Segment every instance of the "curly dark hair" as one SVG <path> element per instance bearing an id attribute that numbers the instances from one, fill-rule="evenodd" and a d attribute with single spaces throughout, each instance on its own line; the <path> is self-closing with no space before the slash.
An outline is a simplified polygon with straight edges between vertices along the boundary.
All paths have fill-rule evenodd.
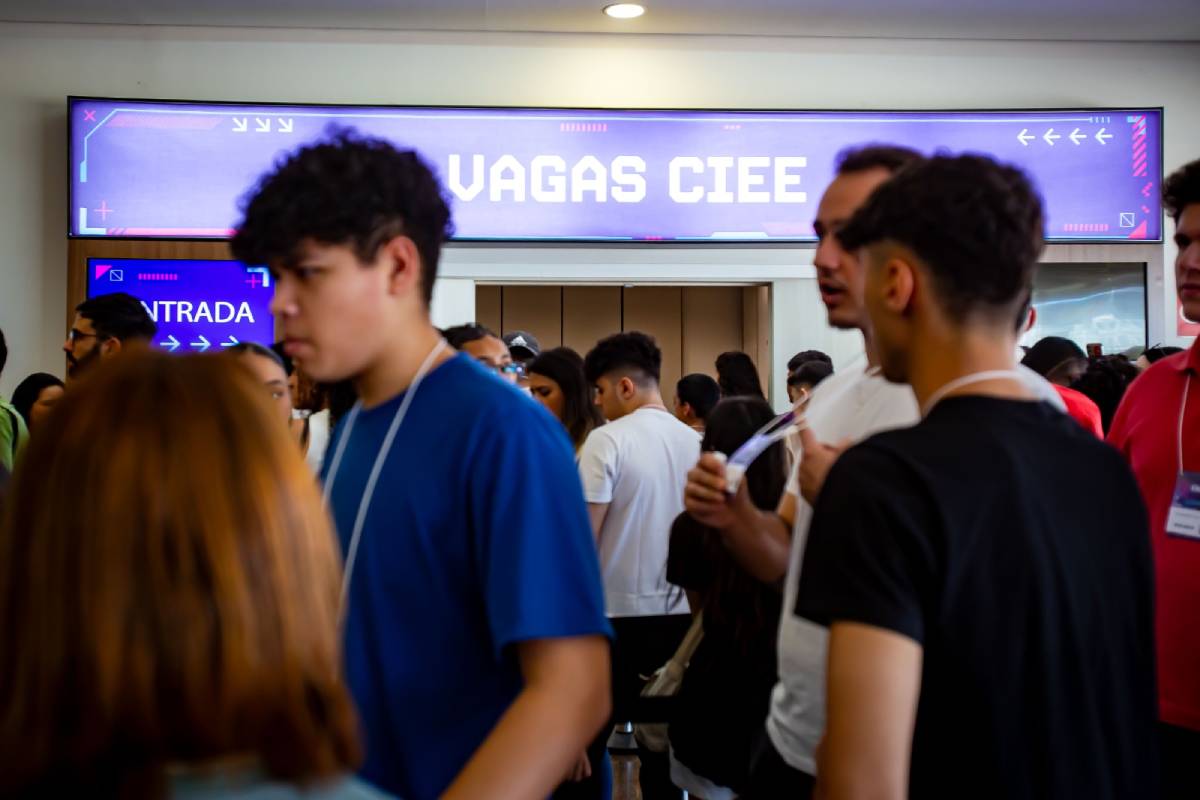
<path id="1" fill-rule="evenodd" d="M 352 131 L 334 129 L 326 141 L 307 146 L 282 159 L 242 200 L 243 218 L 230 244 L 236 258 L 246 264 L 294 265 L 301 242 L 308 239 L 328 245 L 350 246 L 362 263 L 372 261 L 383 244 L 396 236 L 406 236 L 414 242 L 421 258 L 423 294 L 427 305 L 431 301 L 442 245 L 454 232 L 448 203 L 433 172 L 414 150 L 400 150 L 385 140 L 363 137 Z"/>
<path id="2" fill-rule="evenodd" d="M 1200 204 L 1200 158 L 1185 165 L 1166 178 L 1163 187 L 1163 199 L 1166 210 L 1177 224 L 1185 207 L 1192 204 Z"/>
<path id="3" fill-rule="evenodd" d="M 652 381 L 656 385 L 660 382 L 662 354 L 653 337 L 641 332 L 633 331 L 612 335 L 600 341 L 585 357 L 584 370 L 589 384 L 595 384 L 598 379 L 614 371 L 623 370 L 640 386 Z"/>
<path id="4" fill-rule="evenodd" d="M 979 312 L 1002 317 L 1007 325 L 1029 294 L 1037 262 L 1043 247 L 1043 203 L 1028 177 L 1017 168 L 997 162 L 987 156 L 970 154 L 957 156 L 941 155 L 909 164 L 879 188 L 836 235 L 848 251 L 887 241 L 907 247 L 927 266 L 932 276 L 940 304 L 949 318 L 958 321 Z"/>
<path id="5" fill-rule="evenodd" d="M 748 354 L 740 351 L 728 351 L 720 354 L 715 361 L 715 366 L 722 397 L 745 396 L 765 397 L 756 366 Z"/>

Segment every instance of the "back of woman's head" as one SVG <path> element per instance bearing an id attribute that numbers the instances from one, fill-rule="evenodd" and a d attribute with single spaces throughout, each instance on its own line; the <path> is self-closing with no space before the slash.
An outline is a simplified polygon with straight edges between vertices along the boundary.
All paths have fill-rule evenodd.
<path id="1" fill-rule="evenodd" d="M 740 396 L 721 400 L 708 416 L 701 448 L 706 451 L 718 451 L 730 455 L 776 415 L 765 399 L 751 396 Z M 787 474 L 786 452 L 782 443 L 777 441 L 751 464 L 745 477 L 750 495 L 757 507 L 771 509 L 775 507 L 785 486 Z"/>
<path id="2" fill-rule="evenodd" d="M 576 351 L 566 347 L 558 347 L 543 352 L 527 365 L 527 372 L 540 375 L 555 381 L 563 395 L 563 423 L 575 445 L 580 446 L 591 430 L 603 423 L 600 414 L 593 401 L 591 389 L 585 377 L 583 359 Z"/>
<path id="3" fill-rule="evenodd" d="M 748 396 L 764 397 L 759 375 L 753 361 L 748 354 L 738 351 L 729 351 L 719 355 L 715 363 L 719 384 L 723 397 Z"/>
<path id="4" fill-rule="evenodd" d="M 46 373 L 33 373 L 24 379 L 15 389 L 12 396 L 12 404 L 28 424 L 31 417 L 31 410 L 44 389 L 51 387 L 64 387 L 63 381 L 56 376 Z"/>
<path id="5" fill-rule="evenodd" d="M 69 392 L 53 411 L 54 424 L 32 440 L 12 487 L 0 542 L 0 736 L 6 751 L 0 762 L 0 795 L 71 783 L 118 787 L 131 781 L 156 781 L 163 764 L 251 756 L 273 777 L 301 780 L 350 770 L 359 757 L 353 706 L 338 676 L 337 601 L 340 571 L 333 538 L 310 473 L 249 372 L 234 360 L 210 356 L 177 357 L 147 353 L 121 357 Z"/>

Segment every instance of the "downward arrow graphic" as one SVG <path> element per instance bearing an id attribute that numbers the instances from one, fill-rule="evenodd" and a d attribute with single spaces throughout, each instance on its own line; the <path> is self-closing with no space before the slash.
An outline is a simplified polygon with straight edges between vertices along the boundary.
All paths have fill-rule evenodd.
<path id="1" fill-rule="evenodd" d="M 255 123 L 256 125 L 255 132 L 264 133 L 269 133 L 271 130 L 271 122 L 270 118 L 262 119 L 264 118 L 255 118 Z"/>
<path id="2" fill-rule="evenodd" d="M 173 335 L 169 335 L 166 341 L 160 342 L 160 346 L 165 348 L 170 352 L 175 352 L 181 344 Z"/>
<path id="3" fill-rule="evenodd" d="M 192 342 L 189 347 L 195 348 L 202 352 L 206 351 L 211 345 L 204 335 L 199 335 L 199 341 Z"/>
<path id="4" fill-rule="evenodd" d="M 280 133 L 293 133 L 294 121 L 290 119 L 277 118 L 279 124 L 278 129 Z"/>
<path id="5" fill-rule="evenodd" d="M 1062 138 L 1061 135 L 1055 135 L 1053 127 L 1044 134 L 1043 138 L 1049 146 L 1053 146 L 1055 141 Z"/>
<path id="6" fill-rule="evenodd" d="M 235 118 L 233 120 L 233 132 L 247 132 L 248 128 L 248 118 Z"/>
<path id="7" fill-rule="evenodd" d="M 1037 137 L 1028 134 L 1028 129 L 1022 129 L 1017 138 L 1023 146 L 1028 146 L 1029 142 Z"/>
<path id="8" fill-rule="evenodd" d="M 1105 134 L 1106 128 L 1102 128 L 1095 135 L 1096 140 L 1102 145 L 1108 143 L 1105 141 L 1113 138 L 1113 134 Z"/>
<path id="9" fill-rule="evenodd" d="M 1069 137 L 1073 144 L 1078 146 L 1082 140 L 1087 138 L 1086 134 L 1082 134 L 1078 128 L 1076 128 Z"/>

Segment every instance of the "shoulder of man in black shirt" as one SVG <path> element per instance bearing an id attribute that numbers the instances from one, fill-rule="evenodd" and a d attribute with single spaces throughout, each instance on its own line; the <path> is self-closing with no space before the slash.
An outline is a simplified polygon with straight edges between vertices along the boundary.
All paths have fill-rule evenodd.
<path id="1" fill-rule="evenodd" d="M 993 548 L 1030 546 L 1038 556 L 1037 543 L 1023 542 L 1014 535 L 1019 528 L 1039 527 L 1063 537 L 1080 537 L 1073 544 L 1120 552 L 1137 574 L 1149 575 L 1149 550 L 1144 507 L 1133 476 L 1119 454 L 1047 404 L 966 396 L 947 399 L 917 426 L 876 434 L 843 454 L 831 470 L 817 502 L 810 530 L 795 612 L 824 625 L 840 617 L 893 630 L 919 642 L 923 639 L 920 606 L 934 597 L 950 564 L 949 537 L 969 537 L 972 551 L 987 553 L 986 536 L 994 537 Z"/>

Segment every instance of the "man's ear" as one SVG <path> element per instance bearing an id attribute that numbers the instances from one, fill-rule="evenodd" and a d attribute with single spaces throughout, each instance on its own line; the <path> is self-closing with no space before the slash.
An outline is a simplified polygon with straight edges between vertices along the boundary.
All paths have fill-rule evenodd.
<path id="1" fill-rule="evenodd" d="M 382 261 L 388 272 L 388 292 L 393 295 L 400 295 L 421 291 L 422 271 L 420 254 L 415 243 L 408 236 L 396 236 L 384 243 L 380 248 L 377 258 Z"/>
<path id="2" fill-rule="evenodd" d="M 889 310 L 898 315 L 905 315 L 909 312 L 917 294 L 919 282 L 916 269 L 911 258 L 905 254 L 894 253 L 888 256 L 883 266 L 883 296 L 884 304 Z"/>
<path id="3" fill-rule="evenodd" d="M 109 357 L 117 355 L 123 350 L 123 343 L 115 337 L 109 337 L 99 343 L 101 357 Z"/>
<path id="4" fill-rule="evenodd" d="M 637 386 L 630 377 L 626 376 L 621 378 L 618 384 L 618 393 L 621 398 L 627 400 L 632 398 L 637 392 Z"/>

